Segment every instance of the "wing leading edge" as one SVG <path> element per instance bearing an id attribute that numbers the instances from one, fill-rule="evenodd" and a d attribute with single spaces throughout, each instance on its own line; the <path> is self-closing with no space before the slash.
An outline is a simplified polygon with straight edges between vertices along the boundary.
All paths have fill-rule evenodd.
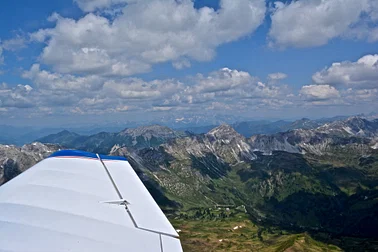
<path id="1" fill-rule="evenodd" d="M 121 157 L 112 157 L 78 151 L 60 151 L 52 155 L 7 183 L 0 188 L 0 236 L 5 242 L 0 243 L 0 251 L 23 252 L 29 251 L 34 252 L 88 251 L 95 252 L 105 251 L 168 252 L 183 251 L 177 233 L 138 177 L 126 159 Z"/>

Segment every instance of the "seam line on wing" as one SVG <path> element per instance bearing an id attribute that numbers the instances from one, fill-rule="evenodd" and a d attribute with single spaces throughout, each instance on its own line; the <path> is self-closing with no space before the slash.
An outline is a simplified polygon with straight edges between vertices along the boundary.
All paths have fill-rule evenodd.
<path id="1" fill-rule="evenodd" d="M 116 185 L 115 182 L 111 176 L 110 172 L 109 171 L 104 163 L 100 157 L 99 154 L 96 154 L 98 158 L 98 159 L 102 164 L 102 165 L 104 168 L 110 180 L 120 199 L 123 199 L 122 195 Z"/>
<path id="2" fill-rule="evenodd" d="M 133 223 L 136 228 L 140 229 L 137 224 L 129 209 L 127 205 L 126 204 L 125 208 Z"/>
<path id="3" fill-rule="evenodd" d="M 99 160 L 102 164 L 110 180 L 120 199 L 123 200 L 123 197 L 118 188 L 109 171 L 105 164 L 101 158 L 99 154 L 96 154 Z M 134 227 L 139 229 L 139 228 L 136 223 L 136 222 L 129 209 L 126 204 L 125 207 L 125 208 L 130 218 L 133 223 Z"/>
<path id="4" fill-rule="evenodd" d="M 160 238 L 161 236 L 162 235 L 172 237 L 178 239 L 180 238 L 178 236 L 160 232 L 139 227 L 136 222 L 136 221 L 127 205 L 125 205 L 125 209 L 127 212 L 135 227 L 135 228 L 148 232 L 159 234 Z M 98 153 L 97 155 L 98 159 L 102 164 L 112 184 L 118 195 L 121 200 L 127 200 L 125 199 L 124 199 L 117 186 L 108 169 L 105 164 Z"/>
<path id="5" fill-rule="evenodd" d="M 157 234 L 166 236 L 174 238 L 179 239 L 179 237 L 175 235 L 165 233 L 158 231 L 151 230 L 149 229 L 143 228 L 136 226 L 138 229 L 149 232 L 155 233 Z"/>
<path id="6" fill-rule="evenodd" d="M 165 252 L 163 250 L 163 248 L 162 235 L 160 234 L 159 233 L 160 244 L 161 252 Z"/>

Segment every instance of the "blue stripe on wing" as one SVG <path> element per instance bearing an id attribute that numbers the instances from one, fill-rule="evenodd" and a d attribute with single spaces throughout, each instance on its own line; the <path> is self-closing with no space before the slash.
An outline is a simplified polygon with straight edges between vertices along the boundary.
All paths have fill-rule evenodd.
<path id="1" fill-rule="evenodd" d="M 98 159 L 98 158 L 97 154 L 83 151 L 77 150 L 63 150 L 56 152 L 49 156 L 50 158 L 55 157 L 71 157 L 76 158 L 74 157 L 89 158 Z M 126 161 L 128 160 L 124 157 L 113 156 L 99 155 L 102 161 L 103 160 L 111 160 Z"/>

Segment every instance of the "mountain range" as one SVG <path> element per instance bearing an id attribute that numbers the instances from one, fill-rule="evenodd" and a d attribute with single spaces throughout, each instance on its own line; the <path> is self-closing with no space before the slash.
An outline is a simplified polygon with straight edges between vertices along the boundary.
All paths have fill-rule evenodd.
<path id="1" fill-rule="evenodd" d="M 118 133 L 126 127 L 133 128 L 143 125 L 164 125 L 172 128 L 178 131 L 189 132 L 196 134 L 206 133 L 213 128 L 225 123 L 229 123 L 238 132 L 247 137 L 257 134 L 269 134 L 276 133 L 292 129 L 314 127 L 322 124 L 327 121 L 332 121 L 345 117 L 339 117 L 316 120 L 304 119 L 293 121 L 285 121 L 281 120 L 277 121 L 260 120 L 250 121 L 240 121 L 241 118 L 227 117 L 204 118 L 195 116 L 188 118 L 161 118 L 153 123 L 151 122 L 118 122 L 99 125 L 79 125 L 67 127 L 63 126 L 55 127 L 38 127 L 7 125 L 0 125 L 0 131 L 2 134 L 0 137 L 0 144 L 6 144 L 23 145 L 51 134 L 56 134 L 63 131 L 67 131 L 85 136 L 94 135 L 99 132 Z M 239 122 L 231 123 L 238 120 L 239 118 Z"/>
<path id="2" fill-rule="evenodd" d="M 173 130 L 167 127 L 158 125 L 153 125 L 151 126 L 145 126 L 137 128 L 131 128 L 125 129 L 117 133 L 102 132 L 89 136 L 81 135 L 65 130 L 56 134 L 52 134 L 36 140 L 37 142 L 46 143 L 59 144 L 66 147 L 104 154 L 108 154 L 114 146 L 118 145 L 136 148 L 154 147 L 174 138 L 186 136 L 188 133 Z"/>
<path id="3" fill-rule="evenodd" d="M 176 211 L 201 207 L 213 208 L 221 205 L 234 206 L 244 206 L 250 218 L 260 225 L 274 225 L 287 229 L 305 231 L 315 233 L 324 232 L 334 237 L 354 236 L 363 239 L 377 239 L 378 213 L 378 121 L 356 116 L 348 118 L 338 118 L 334 120 L 314 121 L 304 119 L 291 124 L 287 131 L 268 134 L 246 136 L 235 130 L 233 126 L 224 124 L 214 128 L 203 134 L 173 130 L 167 127 L 156 125 L 123 130 L 117 133 L 103 133 L 87 136 L 65 131 L 37 139 L 44 144 L 36 143 L 19 148 L 13 146 L 0 148 L 2 171 L 8 170 L 3 180 L 8 180 L 53 151 L 60 148 L 71 148 L 114 155 L 126 156 L 156 200 L 165 210 Z M 9 159 L 13 160 L 13 170 L 9 169 Z M 280 127 L 288 127 L 283 122 Z M 13 171 L 9 176 L 9 170 Z"/>

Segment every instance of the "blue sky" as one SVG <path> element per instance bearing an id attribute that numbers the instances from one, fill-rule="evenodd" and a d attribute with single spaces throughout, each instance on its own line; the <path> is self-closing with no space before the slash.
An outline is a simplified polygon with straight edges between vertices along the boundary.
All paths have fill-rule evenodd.
<path id="1" fill-rule="evenodd" d="M 142 121 L 166 119 L 170 121 L 190 120 L 194 116 L 210 120 L 216 116 L 230 116 L 248 119 L 275 118 L 290 119 L 302 117 L 319 117 L 346 114 L 369 113 L 377 110 L 378 82 L 378 5 L 375 0 L 306 0 L 278 2 L 259 0 L 200 0 L 193 2 L 189 0 L 56 0 L 17 1 L 3 0 L 0 15 L 4 21 L 0 29 L 0 115 L 10 124 L 40 124 L 53 125 L 66 123 L 100 123 L 105 116 L 108 121 Z"/>

